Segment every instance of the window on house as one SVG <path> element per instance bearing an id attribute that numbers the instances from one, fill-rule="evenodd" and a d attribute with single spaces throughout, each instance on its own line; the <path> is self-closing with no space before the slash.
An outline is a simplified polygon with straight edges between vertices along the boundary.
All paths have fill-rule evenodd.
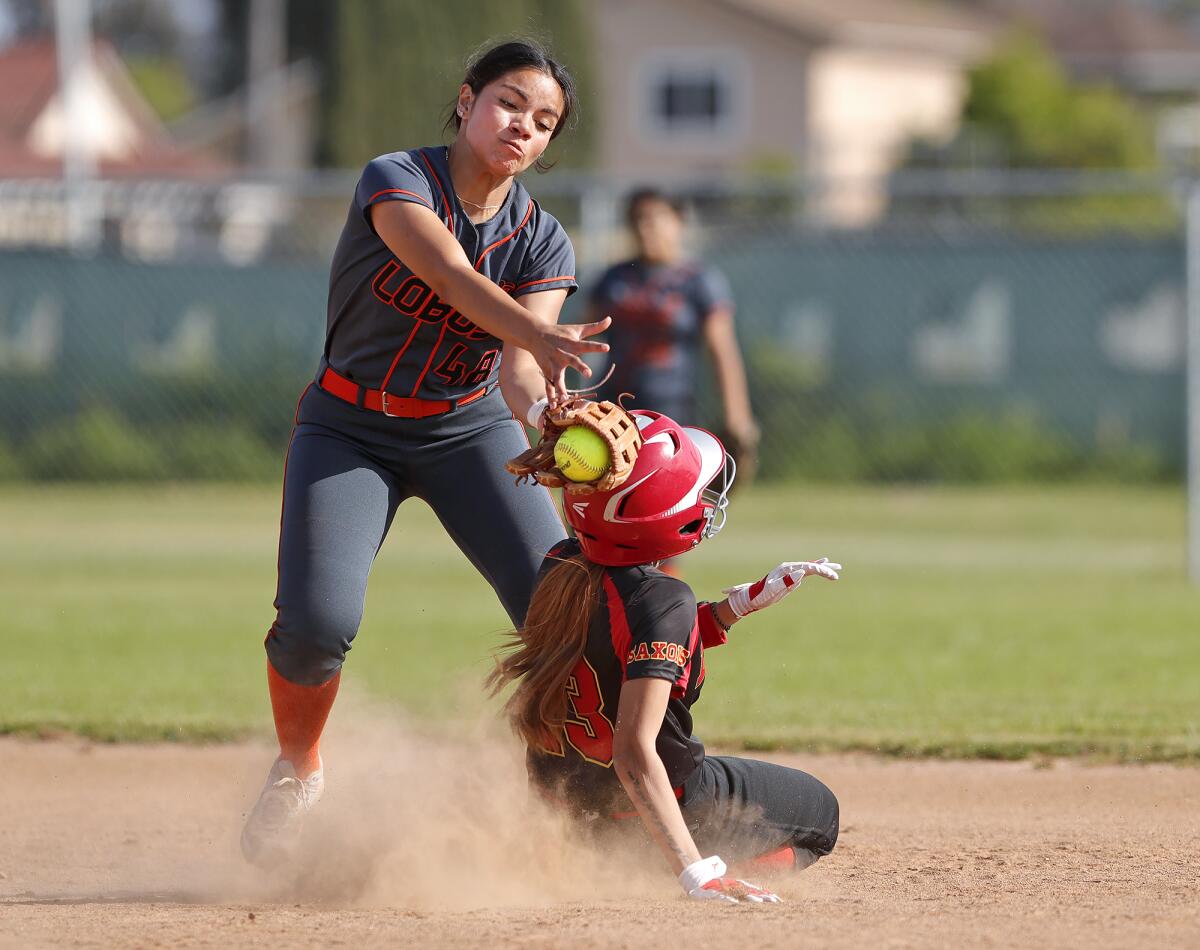
<path id="1" fill-rule="evenodd" d="M 743 84 L 740 70 L 734 58 L 709 51 L 692 50 L 685 53 L 674 51 L 651 51 L 640 74 L 640 96 L 649 132 L 656 138 L 685 138 L 697 135 L 729 137 L 737 134 L 738 97 Z"/>
<path id="2" fill-rule="evenodd" d="M 697 127 L 718 125 L 727 108 L 728 95 L 716 75 L 700 76 L 686 76 L 666 75 L 662 80 L 657 92 L 658 99 L 657 112 L 660 122 L 667 128 L 682 126 Z"/>

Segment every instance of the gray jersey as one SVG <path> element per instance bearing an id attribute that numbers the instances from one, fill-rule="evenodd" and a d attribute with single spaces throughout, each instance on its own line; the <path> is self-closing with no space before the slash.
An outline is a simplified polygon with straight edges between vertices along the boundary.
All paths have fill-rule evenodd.
<path id="1" fill-rule="evenodd" d="M 695 392 L 704 325 L 714 310 L 733 307 L 729 284 L 718 270 L 690 260 L 671 265 L 649 266 L 635 259 L 613 266 L 601 276 L 591 296 L 599 315 L 612 315 L 613 323 L 607 334 L 614 374 L 601 393 L 602 398 L 615 399 L 622 392 L 632 393 L 638 406 L 663 412 L 685 422 L 693 422 Z"/>
<path id="2" fill-rule="evenodd" d="M 554 289 L 576 290 L 574 249 L 559 222 L 539 207 L 519 181 L 514 181 L 500 212 L 483 224 L 473 225 L 460 205 L 450 179 L 447 147 L 434 147 L 389 153 L 370 161 L 361 177 L 332 261 L 328 305 L 326 357 L 333 368 L 366 387 L 384 389 L 396 395 L 432 399 L 454 399 L 496 381 L 503 343 L 439 298 L 418 275 L 397 259 L 373 230 L 368 210 L 374 203 L 396 200 L 414 202 L 429 208 L 443 220 L 477 270 L 513 296 Z"/>

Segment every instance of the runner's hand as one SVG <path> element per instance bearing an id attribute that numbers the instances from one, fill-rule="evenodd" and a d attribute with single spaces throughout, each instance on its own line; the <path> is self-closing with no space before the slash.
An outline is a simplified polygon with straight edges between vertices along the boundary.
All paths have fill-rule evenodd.
<path id="1" fill-rule="evenodd" d="M 837 580 L 842 566 L 825 558 L 816 561 L 784 562 L 754 584 L 743 584 L 723 590 L 728 596 L 728 605 L 735 615 L 740 618 L 778 602 L 794 590 L 807 575 L 817 575 L 829 580 Z"/>
<path id="2" fill-rule="evenodd" d="M 748 882 L 723 876 L 727 870 L 725 863 L 716 855 L 695 862 L 684 869 L 679 876 L 679 882 L 689 897 L 695 900 L 718 900 L 732 903 L 747 902 L 764 903 L 781 901 L 775 894 Z"/>
<path id="3" fill-rule="evenodd" d="M 721 900 L 734 903 L 746 902 L 759 903 L 778 903 L 782 901 L 775 893 L 743 880 L 724 877 L 716 878 L 688 893 L 693 900 Z"/>

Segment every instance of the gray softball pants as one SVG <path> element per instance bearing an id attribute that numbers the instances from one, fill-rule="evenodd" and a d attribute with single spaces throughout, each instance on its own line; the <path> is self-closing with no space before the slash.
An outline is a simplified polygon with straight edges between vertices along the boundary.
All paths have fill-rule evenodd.
<path id="1" fill-rule="evenodd" d="M 443 416 L 419 420 L 391 418 L 345 403 L 312 385 L 301 398 L 285 467 L 274 622 L 264 643 L 270 664 L 288 681 L 306 686 L 324 683 L 339 671 L 361 623 L 369 571 L 401 502 L 413 496 L 427 501 L 452 539 L 493 588 L 515 627 L 523 622 L 539 567 L 548 549 L 567 535 L 549 491 L 539 485 L 516 485 L 503 463 L 529 446 L 523 428 L 512 417 L 498 391 Z"/>

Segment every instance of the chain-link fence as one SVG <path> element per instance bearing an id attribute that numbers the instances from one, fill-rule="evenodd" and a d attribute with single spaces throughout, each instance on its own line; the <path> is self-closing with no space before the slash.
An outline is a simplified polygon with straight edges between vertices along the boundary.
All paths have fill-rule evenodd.
<path id="1" fill-rule="evenodd" d="M 1185 203 L 1169 183 L 1113 176 L 978 174 L 906 175 L 884 183 L 690 181 L 674 188 L 690 202 L 694 251 L 729 276 L 755 409 L 763 431 L 762 477 L 979 480 L 1092 476 L 1141 479 L 1177 477 L 1184 464 Z M 0 479 L 241 479 L 277 476 L 296 397 L 313 374 L 322 345 L 328 263 L 352 195 L 354 176 L 333 175 L 292 182 L 250 181 L 220 184 L 102 183 L 68 194 L 59 183 L 0 182 Z M 567 319 L 580 319 L 588 287 L 606 264 L 627 251 L 620 221 L 625 184 L 557 172 L 528 182 L 533 193 L 565 224 L 576 245 L 583 291 L 568 303 Z M 719 404 L 704 380 L 706 421 L 720 427 Z"/>

